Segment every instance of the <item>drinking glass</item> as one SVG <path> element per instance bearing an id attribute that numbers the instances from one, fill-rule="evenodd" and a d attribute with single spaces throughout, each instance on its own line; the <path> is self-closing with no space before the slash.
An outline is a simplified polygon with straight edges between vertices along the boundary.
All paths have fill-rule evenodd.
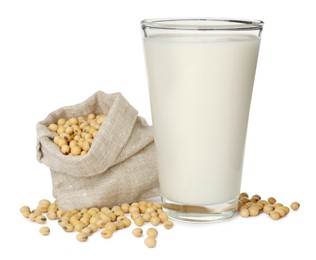
<path id="1" fill-rule="evenodd" d="M 189 18 L 187 19 L 148 19 L 141 22 L 147 71 L 152 116 L 157 157 L 158 172 L 163 208 L 173 218 L 185 221 L 202 222 L 212 222 L 229 218 L 236 213 L 241 183 L 244 152 L 249 111 L 255 75 L 263 22 L 258 20 L 212 19 Z"/>

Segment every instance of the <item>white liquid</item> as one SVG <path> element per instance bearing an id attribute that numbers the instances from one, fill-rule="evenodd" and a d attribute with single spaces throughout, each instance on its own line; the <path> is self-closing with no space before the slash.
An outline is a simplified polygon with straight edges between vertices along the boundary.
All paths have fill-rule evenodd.
<path id="1" fill-rule="evenodd" d="M 190 204 L 214 204 L 223 203 L 237 198 L 240 192 L 243 158 L 249 110 L 260 42 L 259 38 L 247 35 L 228 35 L 221 38 L 183 37 L 167 36 L 163 36 L 144 39 L 152 113 L 156 144 L 158 169 L 161 192 L 164 197 L 175 202 Z"/>

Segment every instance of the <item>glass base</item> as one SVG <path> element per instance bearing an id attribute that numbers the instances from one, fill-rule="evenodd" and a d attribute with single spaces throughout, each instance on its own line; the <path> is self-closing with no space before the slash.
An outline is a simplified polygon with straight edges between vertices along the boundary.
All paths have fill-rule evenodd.
<path id="1" fill-rule="evenodd" d="M 188 205 L 175 202 L 162 197 L 163 209 L 172 219 L 178 220 L 186 222 L 207 223 L 222 221 L 231 218 L 235 213 L 237 209 L 237 199 L 229 201 L 225 203 L 210 205 Z"/>

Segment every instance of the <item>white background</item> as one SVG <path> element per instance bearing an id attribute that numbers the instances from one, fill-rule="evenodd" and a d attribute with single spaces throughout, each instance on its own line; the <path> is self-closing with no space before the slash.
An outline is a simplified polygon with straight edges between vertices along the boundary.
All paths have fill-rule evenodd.
<path id="1" fill-rule="evenodd" d="M 316 131 L 315 114 L 316 108 L 315 83 L 315 26 L 313 1 L 255 1 L 167 0 L 66 1 L 25 1 L 0 1 L 0 104 L 1 108 L 0 147 L 1 242 L 0 259 L 19 257 L 26 259 L 86 259 L 90 257 L 120 259 L 127 257 L 159 259 L 170 256 L 178 258 L 203 256 L 207 259 L 227 259 L 234 256 L 243 259 L 293 259 L 308 255 L 307 259 L 315 259 L 315 178 L 316 168 L 315 163 Z M 174 229 L 167 231 L 160 227 L 157 247 L 151 251 L 143 245 L 143 238 L 137 239 L 131 236 L 131 228 L 114 234 L 113 239 L 105 240 L 95 233 L 86 244 L 76 241 L 74 233 L 65 234 L 55 222 L 50 222 L 51 236 L 43 237 L 38 233 L 39 225 L 26 221 L 19 213 L 20 206 L 26 204 L 34 208 L 40 198 L 52 199 L 50 174 L 47 167 L 37 162 L 35 154 L 36 136 L 35 123 L 45 118 L 48 113 L 62 106 L 81 102 L 99 89 L 108 93 L 121 92 L 147 121 L 151 122 L 144 60 L 139 22 L 143 19 L 159 17 L 224 17 L 260 19 L 265 22 L 250 115 L 243 177 L 242 190 L 260 194 L 264 197 L 274 196 L 286 205 L 295 200 L 301 203 L 300 210 L 279 221 L 272 221 L 266 216 L 244 219 L 237 217 L 229 221 L 215 224 L 203 225 L 176 223 Z"/>

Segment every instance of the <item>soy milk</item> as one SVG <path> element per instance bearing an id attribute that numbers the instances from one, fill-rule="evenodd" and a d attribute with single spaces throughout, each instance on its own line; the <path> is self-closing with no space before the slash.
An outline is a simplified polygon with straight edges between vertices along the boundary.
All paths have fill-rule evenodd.
<path id="1" fill-rule="evenodd" d="M 162 195 L 172 201 L 187 204 L 210 205 L 225 202 L 236 199 L 240 191 L 244 150 L 249 110 L 256 67 L 260 42 L 260 38 L 250 35 L 236 34 L 228 35 L 200 37 L 165 35 L 144 38 L 144 43 L 147 65 L 152 114 L 154 128 L 160 186 Z"/>

